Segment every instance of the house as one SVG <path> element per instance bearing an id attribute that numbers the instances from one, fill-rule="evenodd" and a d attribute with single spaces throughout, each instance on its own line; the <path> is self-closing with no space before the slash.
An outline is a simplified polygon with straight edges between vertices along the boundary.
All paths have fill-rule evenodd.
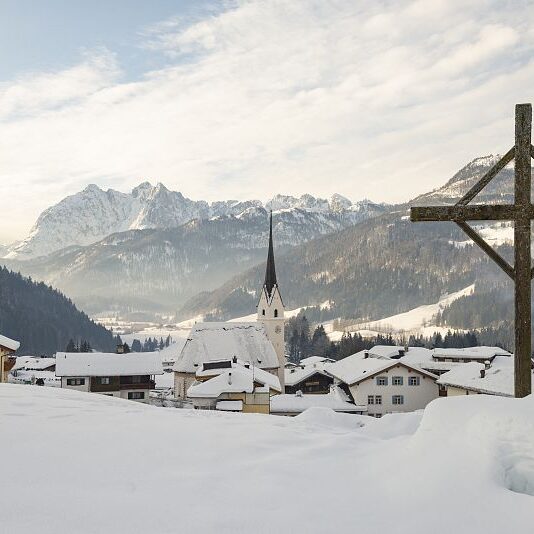
<path id="1" fill-rule="evenodd" d="M 439 361 L 434 359 L 434 350 L 421 347 L 407 347 L 404 355 L 400 360 L 412 366 L 418 367 L 431 373 L 438 376 L 450 370 L 455 366 L 460 365 L 459 363 Z"/>
<path id="2" fill-rule="evenodd" d="M 488 360 L 484 363 L 471 362 L 460 365 L 439 377 L 437 382 L 445 391 L 445 396 L 451 396 L 481 394 L 493 395 L 509 397 L 514 397 L 514 362 L 512 357 L 496 357 L 491 362 Z"/>
<path id="3" fill-rule="evenodd" d="M 283 387 L 286 360 L 285 355 L 284 330 L 284 307 L 278 286 L 274 260 L 272 228 L 272 213 L 270 219 L 269 246 L 265 278 L 257 308 L 257 322 L 207 322 L 194 325 L 173 367 L 174 375 L 174 395 L 176 399 L 186 399 L 188 389 L 196 380 L 196 372 L 205 363 L 236 358 L 241 361 L 276 375 Z"/>
<path id="4" fill-rule="evenodd" d="M 8 382 L 8 375 L 11 370 L 16 362 L 15 358 L 10 356 L 20 347 L 20 342 L 11 339 L 5 336 L 0 335 L 0 382 Z"/>
<path id="5" fill-rule="evenodd" d="M 368 415 L 379 417 L 387 413 L 408 412 L 425 408 L 428 403 L 439 396 L 439 390 L 436 384 L 436 376 L 420 368 L 411 365 L 399 359 L 392 359 L 380 357 L 373 357 L 365 350 L 333 363 L 328 368 L 328 372 L 340 381 L 340 386 L 348 393 L 355 404 L 366 406 Z"/>
<path id="6" fill-rule="evenodd" d="M 61 387 L 81 391 L 98 393 L 148 403 L 150 390 L 155 388 L 154 376 L 163 374 L 161 358 L 158 352 L 129 353 L 125 354 L 92 352 L 88 353 L 69 353 L 61 352 L 56 354 L 56 376 L 61 377 Z"/>
<path id="7" fill-rule="evenodd" d="M 188 388 L 187 397 L 191 399 L 195 409 L 233 411 L 247 413 L 269 413 L 270 397 L 281 392 L 278 376 L 263 370 L 243 361 L 233 358 L 234 359 L 202 363 L 196 374 L 196 381 Z"/>
<path id="8" fill-rule="evenodd" d="M 334 360 L 317 356 L 313 356 L 301 360 L 297 365 L 286 366 L 285 373 L 285 393 L 289 394 L 293 394 L 299 391 L 308 394 L 328 394 L 334 382 L 333 376 L 327 372 L 328 367 Z"/>
<path id="9" fill-rule="evenodd" d="M 270 410 L 272 415 L 294 416 L 298 415 L 310 408 L 327 408 L 339 413 L 358 414 L 365 414 L 367 409 L 366 406 L 358 406 L 351 402 L 347 394 L 334 385 L 328 393 L 324 394 L 312 394 L 306 395 L 299 391 L 294 394 L 290 394 L 276 395 L 271 398 L 271 405 Z"/>
<path id="10" fill-rule="evenodd" d="M 475 362 L 493 361 L 497 356 L 504 357 L 510 357 L 511 353 L 497 347 L 476 346 L 478 347 L 458 348 L 436 348 L 432 350 L 418 347 L 407 348 L 405 354 L 401 359 L 406 363 L 421 368 L 438 376 L 466 363 Z"/>
<path id="11" fill-rule="evenodd" d="M 61 380 L 55 376 L 55 369 L 56 363 L 55 358 L 27 356 L 16 357 L 16 361 L 9 374 L 8 379 L 9 383 L 30 384 L 34 384 L 38 383 L 46 386 L 57 387 L 61 387 Z"/>

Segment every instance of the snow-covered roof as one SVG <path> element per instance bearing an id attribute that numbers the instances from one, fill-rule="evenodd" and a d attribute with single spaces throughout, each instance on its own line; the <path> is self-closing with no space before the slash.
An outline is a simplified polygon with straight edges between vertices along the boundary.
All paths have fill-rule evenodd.
<path id="1" fill-rule="evenodd" d="M 399 356 L 400 352 L 405 351 L 405 347 L 403 346 L 374 345 L 368 352 L 373 355 L 386 358 L 391 358 L 395 356 Z"/>
<path id="2" fill-rule="evenodd" d="M 235 370 L 247 372 L 253 377 L 255 382 L 260 383 L 280 392 L 281 388 L 278 376 L 273 374 L 258 367 L 254 367 L 247 362 L 237 359 L 235 360 L 223 360 L 219 362 L 206 362 L 203 366 L 199 367 L 195 375 L 198 378 L 213 377 L 227 372 L 233 369 Z M 220 366 L 214 367 L 212 366 L 215 365 L 220 364 Z"/>
<path id="3" fill-rule="evenodd" d="M 482 393 L 513 397 L 514 395 L 514 363 L 513 358 L 503 357 L 496 357 L 489 369 L 486 369 L 483 363 L 474 362 L 464 363 L 443 374 L 437 381 L 438 384 L 443 385 L 461 388 Z M 485 369 L 484 377 L 481 377 L 481 370 Z"/>
<path id="4" fill-rule="evenodd" d="M 498 347 L 476 346 L 477 347 L 461 348 L 437 348 L 433 350 L 433 358 L 464 358 L 484 360 L 491 359 L 497 356 L 511 356 L 511 353 Z"/>
<path id="5" fill-rule="evenodd" d="M 276 353 L 272 344 L 268 338 L 263 324 L 258 322 L 231 323 L 227 322 L 207 322 L 194 325 L 177 361 L 173 367 L 175 372 L 195 373 L 202 363 L 212 361 L 228 359 L 235 357 L 245 362 L 249 362 L 262 369 L 276 369 L 279 365 Z"/>
<path id="6" fill-rule="evenodd" d="M 178 338 L 178 341 L 172 343 L 167 347 L 165 347 L 159 351 L 160 356 L 163 363 L 168 364 L 174 364 L 179 357 L 185 343 L 185 339 L 181 338 Z"/>
<path id="7" fill-rule="evenodd" d="M 409 347 L 404 356 L 399 359 L 406 363 L 413 365 L 417 365 L 426 364 L 432 361 L 432 357 L 433 351 L 429 349 L 422 347 Z"/>
<path id="8" fill-rule="evenodd" d="M 216 398 L 225 393 L 251 393 L 255 391 L 255 384 L 266 386 L 275 391 L 280 392 L 281 388 L 278 377 L 272 374 L 257 368 L 248 368 L 238 364 L 233 364 L 233 368 L 228 368 L 216 376 L 202 382 L 196 382 L 190 386 L 187 392 L 187 396 L 191 398 Z"/>
<path id="9" fill-rule="evenodd" d="M 161 358 L 159 352 L 147 352 L 120 354 L 110 353 L 99 353 L 95 352 L 85 353 L 72 353 L 58 352 L 56 355 L 56 376 L 120 376 L 143 375 L 154 375 L 163 373 Z"/>
<path id="10" fill-rule="evenodd" d="M 435 379 L 434 375 L 420 368 L 407 363 L 399 359 L 377 358 L 371 356 L 365 357 L 365 351 L 360 352 L 329 365 L 328 372 L 340 380 L 349 385 L 355 384 L 360 381 L 397 365 L 401 365 L 408 368 Z"/>
<path id="11" fill-rule="evenodd" d="M 358 381 L 364 377 L 388 368 L 398 363 L 398 361 L 387 359 L 368 357 L 366 358 L 363 351 L 344 358 L 329 366 L 329 372 L 340 380 L 350 385 Z"/>
<path id="12" fill-rule="evenodd" d="M 319 407 L 324 408 L 329 408 L 337 412 L 362 413 L 368 409 L 364 406 L 359 406 L 352 403 L 348 402 L 334 390 L 327 394 L 312 394 L 308 395 L 296 394 L 285 394 L 272 396 L 270 400 L 270 410 L 272 414 L 281 413 L 289 413 L 293 414 L 302 412 L 309 408 Z"/>
<path id="13" fill-rule="evenodd" d="M 0 336 L 0 347 L 3 347 L 13 351 L 16 351 L 20 346 L 20 342 L 11 339 L 5 336 L 1 335 Z"/>
<path id="14" fill-rule="evenodd" d="M 44 358 L 29 356 L 22 356 L 16 358 L 16 362 L 14 366 L 10 371 L 22 370 L 20 369 L 33 370 L 44 370 L 48 369 L 56 364 L 55 358 Z"/>
<path id="15" fill-rule="evenodd" d="M 309 356 L 311 357 L 304 358 L 300 360 L 299 365 L 302 366 L 306 366 L 315 364 L 319 363 L 334 362 L 335 360 L 329 358 L 318 356 Z"/>

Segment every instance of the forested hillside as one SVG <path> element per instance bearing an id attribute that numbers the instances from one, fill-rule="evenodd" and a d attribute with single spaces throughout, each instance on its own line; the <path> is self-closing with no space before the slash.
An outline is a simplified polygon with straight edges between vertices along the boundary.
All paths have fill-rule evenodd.
<path id="1" fill-rule="evenodd" d="M 404 210 L 367 221 L 330 236 L 314 240 L 288 252 L 278 254 L 276 260 L 282 294 L 287 308 L 321 304 L 322 308 L 305 312 L 311 319 L 341 317 L 363 320 L 372 320 L 402 312 L 423 304 L 436 302 L 442 294 L 462 289 L 477 281 L 499 279 L 500 271 L 479 250 L 471 246 L 456 246 L 464 237 L 454 225 L 439 223 L 413 224 L 407 218 Z M 204 313 L 223 319 L 252 312 L 255 306 L 264 270 L 262 263 L 211 293 L 206 293 L 190 300 L 182 310 L 183 317 Z"/>
<path id="2" fill-rule="evenodd" d="M 59 292 L 42 283 L 36 283 L 29 279 L 0 267 L 0 333 L 21 342 L 18 354 L 43 354 L 50 355 L 59 350 L 65 350 L 70 339 L 87 341 L 96 350 L 115 351 L 115 341 L 111 332 L 94 322 L 84 313 L 78 310 L 71 301 Z"/>

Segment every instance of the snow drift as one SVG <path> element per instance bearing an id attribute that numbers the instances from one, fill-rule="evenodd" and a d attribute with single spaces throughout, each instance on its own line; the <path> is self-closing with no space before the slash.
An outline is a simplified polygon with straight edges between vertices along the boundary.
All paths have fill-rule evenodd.
<path id="1" fill-rule="evenodd" d="M 401 533 L 531 533 L 534 522 L 534 397 L 521 400 L 481 396 L 439 399 L 428 406 L 424 414 L 394 415 L 379 420 L 315 410 L 296 418 L 204 412 L 159 408 L 102 396 L 50 388 L 1 384 L 0 389 L 0 454 L 5 460 L 0 495 L 3 506 L 2 531 L 12 533 L 43 533 L 218 532 L 324 532 Z"/>

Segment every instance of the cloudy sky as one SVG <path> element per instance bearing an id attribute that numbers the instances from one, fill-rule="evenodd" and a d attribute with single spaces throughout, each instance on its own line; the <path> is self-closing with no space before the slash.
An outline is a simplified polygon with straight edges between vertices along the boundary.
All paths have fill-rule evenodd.
<path id="1" fill-rule="evenodd" d="M 263 0 L 259 1 L 81 0 L 0 0 L 0 199 L 0 244 L 24 237 L 41 210 L 90 184 L 127 191 L 143 180 L 158 181 L 195 199 L 266 198 L 276 193 L 330 195 L 337 191 L 355 200 L 403 201 L 442 184 L 461 166 L 476 156 L 506 151 L 513 142 L 513 104 L 534 100 L 534 3 L 530 1 L 450 0 Z"/>

